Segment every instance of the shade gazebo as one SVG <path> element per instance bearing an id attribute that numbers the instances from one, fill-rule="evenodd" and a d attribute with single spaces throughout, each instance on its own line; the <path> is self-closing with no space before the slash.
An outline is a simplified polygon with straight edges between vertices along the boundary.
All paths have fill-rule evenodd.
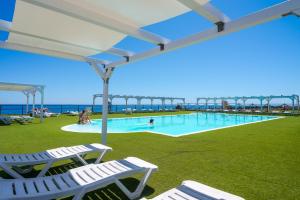
<path id="1" fill-rule="evenodd" d="M 29 98 L 31 94 L 32 96 L 32 106 L 33 110 L 35 107 L 35 103 L 36 93 L 39 92 L 41 97 L 40 106 L 41 106 L 41 110 L 43 109 L 44 101 L 44 90 L 45 86 L 41 85 L 24 84 L 16 83 L 12 83 L 0 82 L 0 91 L 14 91 L 23 93 L 26 97 L 26 113 L 30 112 L 29 111 Z M 41 113 L 40 118 L 41 123 L 43 120 L 43 116 Z M 32 112 L 32 113 L 34 117 L 34 112 Z"/>

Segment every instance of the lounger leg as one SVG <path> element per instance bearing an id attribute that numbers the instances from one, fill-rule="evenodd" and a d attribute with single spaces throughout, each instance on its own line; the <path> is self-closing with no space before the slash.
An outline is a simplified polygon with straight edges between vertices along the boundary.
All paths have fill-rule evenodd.
<path id="1" fill-rule="evenodd" d="M 100 155 L 95 162 L 95 164 L 99 164 L 104 156 L 106 154 L 107 150 L 103 150 L 100 154 Z"/>
<path id="2" fill-rule="evenodd" d="M 86 193 L 85 189 L 82 189 L 81 191 L 74 195 L 75 196 L 71 199 L 74 200 L 81 200 L 84 196 Z"/>
<path id="3" fill-rule="evenodd" d="M 85 165 L 89 164 L 78 154 L 76 154 L 76 158 L 84 165 Z"/>
<path id="4" fill-rule="evenodd" d="M 41 177 L 44 176 L 51 166 L 52 166 L 53 162 L 54 161 L 49 161 L 51 162 L 46 163 L 45 167 L 43 168 L 41 172 L 37 175 L 37 177 Z"/>
<path id="5" fill-rule="evenodd" d="M 134 199 L 140 196 L 143 191 L 144 187 L 145 187 L 147 182 L 151 175 L 153 171 L 151 169 L 147 171 L 142 179 L 134 192 L 130 192 L 119 180 L 116 180 L 116 183 L 119 188 L 126 194 L 129 199 Z"/>
<path id="6" fill-rule="evenodd" d="M 0 166 L 6 173 L 15 178 L 19 178 L 23 179 L 24 177 L 19 174 L 10 167 L 12 166 L 7 165 L 2 163 L 1 165 L 0 163 Z"/>

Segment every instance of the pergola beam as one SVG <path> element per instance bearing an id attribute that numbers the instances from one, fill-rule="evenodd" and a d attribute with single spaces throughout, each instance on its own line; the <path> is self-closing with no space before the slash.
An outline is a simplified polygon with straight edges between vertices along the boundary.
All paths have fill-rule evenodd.
<path id="1" fill-rule="evenodd" d="M 217 27 L 212 28 L 202 32 L 189 36 L 185 38 L 176 40 L 168 43 L 169 44 L 164 45 L 164 50 L 158 47 L 151 49 L 151 50 L 136 54 L 130 57 L 129 61 L 124 61 L 124 60 L 113 62 L 107 66 L 110 67 L 117 67 L 136 61 L 157 55 L 180 48 L 194 44 L 202 42 L 234 32 L 244 29 L 273 20 L 280 18 L 285 15 L 294 11 L 300 9 L 300 0 L 290 0 L 270 7 L 248 15 L 235 20 L 230 21 L 226 23 L 223 31 L 219 32 Z"/>
<path id="2" fill-rule="evenodd" d="M 58 0 L 46 0 L 42 1 L 34 0 L 22 0 L 22 1 L 38 6 L 58 12 L 65 15 L 85 21 L 97 25 L 102 26 L 115 31 L 146 41 L 156 44 L 166 44 L 169 40 L 163 37 L 145 30 L 141 29 L 140 28 L 128 23 L 125 23 L 109 16 L 105 15 L 100 12 L 96 12 L 86 9 L 80 8 L 74 3 Z"/>
<path id="3" fill-rule="evenodd" d="M 58 51 L 41 48 L 20 44 L 8 42 L 0 42 L 0 48 L 14 50 L 31 53 L 37 54 L 48 55 L 46 56 L 56 57 L 73 60 L 77 61 L 88 62 L 93 62 L 105 65 L 109 64 L 111 62 L 104 60 L 100 60 L 92 58 L 90 58 L 74 54 Z"/>
<path id="4" fill-rule="evenodd" d="M 191 9 L 211 22 L 216 24 L 220 22 L 226 23 L 230 21 L 229 17 L 228 17 L 211 4 L 206 0 L 202 0 L 202 2 L 199 2 L 199 0 L 176 0 L 178 1 L 187 7 Z"/>
<path id="5" fill-rule="evenodd" d="M 134 55 L 134 53 L 130 51 L 125 50 L 118 48 L 112 47 L 114 48 L 111 48 L 105 51 L 107 53 L 116 55 L 124 57 L 129 57 Z"/>

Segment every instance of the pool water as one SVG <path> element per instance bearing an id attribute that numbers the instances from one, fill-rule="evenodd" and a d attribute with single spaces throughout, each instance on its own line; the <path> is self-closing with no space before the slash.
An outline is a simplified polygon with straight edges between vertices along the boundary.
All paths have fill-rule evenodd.
<path id="1" fill-rule="evenodd" d="M 108 119 L 108 133 L 119 133 L 142 132 L 148 132 L 161 134 L 175 137 L 217 129 L 224 128 L 246 124 L 258 122 L 275 119 L 280 117 L 268 116 L 246 115 L 236 114 L 212 113 L 193 113 L 191 114 L 182 114 L 174 115 L 156 116 L 134 117 L 122 118 L 118 118 Z M 62 130 L 75 132 L 90 133 L 101 133 L 101 124 L 102 120 L 98 119 L 92 121 L 91 124 L 83 125 L 73 124 L 68 126 L 62 127 Z M 152 126 L 149 122 L 151 118 L 155 121 Z"/>

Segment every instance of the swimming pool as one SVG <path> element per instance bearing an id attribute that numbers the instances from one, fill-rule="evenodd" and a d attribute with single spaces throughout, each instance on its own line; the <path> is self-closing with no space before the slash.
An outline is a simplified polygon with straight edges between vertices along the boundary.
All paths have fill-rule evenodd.
<path id="1" fill-rule="evenodd" d="M 182 114 L 174 115 L 154 116 L 136 117 L 120 118 L 116 118 L 108 119 L 108 133 L 119 133 L 142 132 L 148 132 L 166 135 L 176 137 L 196 133 L 241 125 L 269 120 L 277 119 L 280 117 L 268 116 L 246 115 L 235 114 L 213 113 L 194 113 L 190 114 Z M 101 133 L 101 119 L 96 119 L 98 120 L 93 120 L 91 124 L 83 125 L 74 124 L 62 127 L 62 130 L 75 132 L 88 133 Z M 152 125 L 149 124 L 150 119 L 154 119 L 154 124 Z"/>

